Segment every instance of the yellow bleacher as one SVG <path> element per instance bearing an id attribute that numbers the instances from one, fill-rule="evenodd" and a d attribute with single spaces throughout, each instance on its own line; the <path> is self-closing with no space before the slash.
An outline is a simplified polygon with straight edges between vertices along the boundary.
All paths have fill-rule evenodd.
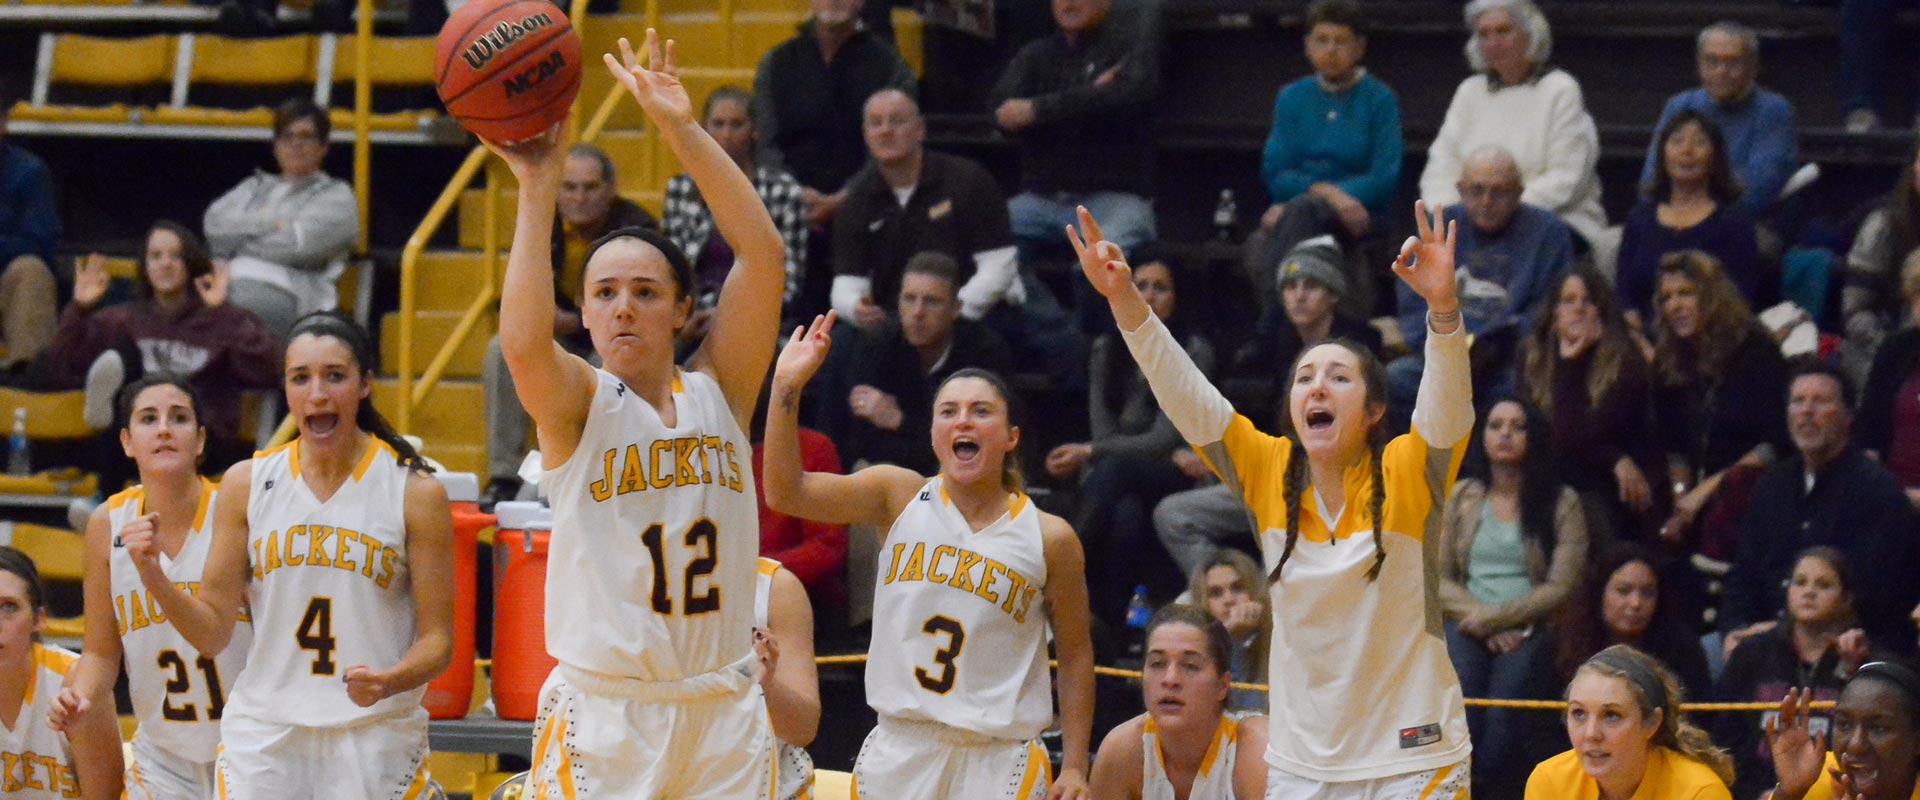
<path id="1" fill-rule="evenodd" d="M 153 124 L 261 127 L 270 126 L 272 111 L 264 106 L 236 109 L 191 105 L 191 92 L 195 86 L 262 87 L 284 87 L 312 83 L 316 80 L 314 36 L 306 35 L 248 39 L 237 39 L 208 35 L 185 34 L 180 37 L 180 57 L 188 61 L 187 80 L 175 83 L 173 103 L 152 110 L 146 118 Z"/>
<path id="2" fill-rule="evenodd" d="M 170 34 L 132 38 L 110 38 L 67 33 L 46 33 L 40 37 L 36 68 L 36 80 L 31 98 L 15 105 L 9 118 L 16 124 L 38 122 L 125 124 L 133 120 L 137 108 L 123 103 L 88 105 L 54 103 L 48 98 L 52 86 L 74 86 L 98 89 L 155 89 L 172 85 L 175 78 L 174 62 L 178 39 Z"/>

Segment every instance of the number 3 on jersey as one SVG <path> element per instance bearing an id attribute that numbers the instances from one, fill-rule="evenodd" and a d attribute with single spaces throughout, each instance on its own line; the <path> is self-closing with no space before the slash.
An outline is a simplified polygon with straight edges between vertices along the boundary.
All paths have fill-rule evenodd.
<path id="1" fill-rule="evenodd" d="M 930 635 L 946 634 L 948 638 L 945 646 L 934 653 L 933 660 L 942 669 L 937 678 L 930 674 L 924 667 L 915 666 L 914 671 L 915 678 L 922 687 L 934 693 L 944 695 L 953 688 L 957 675 L 956 660 L 965 643 L 965 631 L 958 621 L 946 616 L 936 615 L 928 619 L 923 625 L 922 631 Z"/>
<path id="2" fill-rule="evenodd" d="M 315 651 L 311 669 L 312 674 L 328 676 L 336 674 L 336 665 L 331 656 L 336 647 L 336 640 L 331 631 L 331 597 L 315 596 L 311 601 L 295 633 L 295 639 L 301 649 Z"/>
<path id="3" fill-rule="evenodd" d="M 701 518 L 688 527 L 681 538 L 683 545 L 699 554 L 689 560 L 682 576 L 682 613 L 688 617 L 718 610 L 720 606 L 720 588 L 709 584 L 703 593 L 695 595 L 696 580 L 709 579 L 717 564 L 716 546 L 717 526 L 710 519 Z M 640 537 L 643 545 L 647 548 L 652 565 L 653 585 L 650 604 L 656 613 L 670 615 L 674 613 L 673 602 L 669 592 L 663 524 L 656 523 L 647 527 Z"/>

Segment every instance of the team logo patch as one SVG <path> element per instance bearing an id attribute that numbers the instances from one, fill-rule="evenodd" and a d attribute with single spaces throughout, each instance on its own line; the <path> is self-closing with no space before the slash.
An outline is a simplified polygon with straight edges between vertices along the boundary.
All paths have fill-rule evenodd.
<path id="1" fill-rule="evenodd" d="M 1441 726 L 1437 724 L 1428 724 L 1400 729 L 1398 736 L 1400 749 L 1409 749 L 1421 747 L 1437 743 L 1442 740 Z"/>

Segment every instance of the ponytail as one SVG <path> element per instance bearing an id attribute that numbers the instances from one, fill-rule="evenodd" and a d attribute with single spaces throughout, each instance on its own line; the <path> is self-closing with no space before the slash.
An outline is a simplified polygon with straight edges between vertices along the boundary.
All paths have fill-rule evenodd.
<path id="1" fill-rule="evenodd" d="M 357 365 L 370 382 L 378 365 L 370 334 L 354 320 L 336 311 L 320 311 L 307 314 L 295 322 L 286 339 L 289 344 L 301 335 L 334 338 L 346 346 Z M 399 435 L 374 406 L 370 393 L 359 400 L 355 415 L 356 425 L 394 450 L 401 465 L 417 472 L 432 472 L 431 468 L 413 445 Z"/>

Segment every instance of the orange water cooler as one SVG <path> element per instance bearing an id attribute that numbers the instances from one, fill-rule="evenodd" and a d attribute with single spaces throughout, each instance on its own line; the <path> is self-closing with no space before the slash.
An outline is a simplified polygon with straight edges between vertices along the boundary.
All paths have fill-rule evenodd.
<path id="1" fill-rule="evenodd" d="M 536 716 L 539 691 L 558 662 L 547 654 L 544 635 L 544 593 L 552 512 L 538 502 L 502 502 L 496 506 L 499 529 L 495 535 L 492 693 L 498 717 L 510 720 L 533 720 Z"/>
<path id="2" fill-rule="evenodd" d="M 453 524 L 451 548 L 453 561 L 453 635 L 452 650 L 448 668 L 428 683 L 423 702 L 432 719 L 458 719 L 466 716 L 471 704 L 474 686 L 477 572 L 477 553 L 479 532 L 494 525 L 494 515 L 479 512 L 477 477 L 470 473 L 444 473 L 439 475 L 449 495 Z"/>

